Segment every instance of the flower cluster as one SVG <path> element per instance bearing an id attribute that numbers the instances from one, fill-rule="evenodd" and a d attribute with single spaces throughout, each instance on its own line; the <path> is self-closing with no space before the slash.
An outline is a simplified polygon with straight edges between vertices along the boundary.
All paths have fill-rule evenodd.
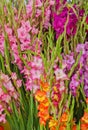
<path id="1" fill-rule="evenodd" d="M 49 87 L 48 83 L 44 82 L 46 83 L 41 82 L 41 84 L 40 82 L 42 90 L 37 90 L 35 94 L 35 99 L 39 102 L 38 109 L 39 110 L 38 115 L 40 122 L 41 125 L 46 125 L 46 123 L 49 118 L 49 101 L 47 95 L 48 90 L 49 92 Z"/>
<path id="2" fill-rule="evenodd" d="M 30 130 L 35 129 L 48 130 L 46 129 L 55 130 L 63 130 L 68 129 L 75 130 L 79 128 L 83 130 L 88 128 L 88 110 L 87 112 L 88 104 L 86 100 L 88 96 L 88 44 L 87 40 L 88 20 L 87 2 L 69 2 L 66 0 L 30 0 L 20 3 L 16 0 L 12 2 L 5 0 L 0 3 L 0 122 L 6 123 L 6 119 L 10 124 L 12 130 Z"/>
<path id="3" fill-rule="evenodd" d="M 40 88 L 39 82 L 43 73 L 44 69 L 43 68 L 43 64 L 42 60 L 40 56 L 36 56 L 32 57 L 33 59 L 33 61 L 30 61 L 28 64 L 28 66 L 31 68 L 29 69 L 24 66 L 24 69 L 20 72 L 23 73 L 26 80 L 25 86 L 26 84 L 26 90 L 33 90 L 33 92 L 37 92 L 35 91 Z"/>
<path id="4" fill-rule="evenodd" d="M 11 112 L 11 106 L 10 108 L 9 103 L 11 103 L 13 97 L 13 100 L 17 101 L 18 99 L 18 92 L 16 92 L 15 88 L 14 88 L 12 83 L 9 77 L 7 77 L 9 76 L 2 73 L 0 73 L 0 105 L 1 103 L 0 108 L 0 122 L 4 122 L 5 124 L 6 120 L 6 113 L 4 113 L 6 108 L 7 108 L 7 111 Z"/>
<path id="5" fill-rule="evenodd" d="M 64 31 L 65 29 L 66 31 L 67 36 L 71 36 L 70 35 L 72 36 L 75 35 L 77 28 L 78 17 L 76 15 L 74 11 L 75 10 L 74 5 L 73 8 L 69 8 L 66 6 L 63 5 L 67 2 L 65 1 L 63 1 L 63 4 L 60 4 L 60 0 L 59 2 L 56 2 L 56 7 L 59 7 L 57 8 L 57 12 L 55 12 L 53 16 L 54 18 L 53 23 L 53 27 L 56 32 L 56 38 L 58 38 Z M 72 9 L 74 8 L 74 10 Z"/>
<path id="6" fill-rule="evenodd" d="M 88 97 L 88 90 L 87 92 L 88 88 L 88 81 L 87 77 L 88 71 L 88 43 L 86 42 L 85 44 L 81 44 L 80 46 L 79 43 L 77 47 L 77 51 L 79 54 L 81 50 L 82 51 L 82 55 L 79 62 L 79 71 L 81 79 L 80 79 L 82 83 L 84 80 L 84 89 L 86 97 Z"/>

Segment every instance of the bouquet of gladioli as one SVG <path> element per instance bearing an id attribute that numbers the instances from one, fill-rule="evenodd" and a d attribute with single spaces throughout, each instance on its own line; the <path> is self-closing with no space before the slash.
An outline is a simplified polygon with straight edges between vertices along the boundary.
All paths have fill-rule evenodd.
<path id="1" fill-rule="evenodd" d="M 76 0 L 31 0 L 27 1 L 23 0 L 13 0 L 15 1 L 7 0 L 1 0 L 0 5 L 0 122 L 5 123 L 7 120 L 12 130 L 88 130 L 88 37 L 88 1 Z"/>

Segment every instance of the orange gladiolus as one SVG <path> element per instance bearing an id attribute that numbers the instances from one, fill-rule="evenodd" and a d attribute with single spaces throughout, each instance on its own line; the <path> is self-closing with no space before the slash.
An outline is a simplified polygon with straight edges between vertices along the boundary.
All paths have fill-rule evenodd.
<path id="1" fill-rule="evenodd" d="M 39 102 L 43 102 L 44 101 L 46 97 L 46 93 L 44 91 L 38 90 L 37 90 L 35 94 L 35 99 Z"/>
<path id="2" fill-rule="evenodd" d="M 44 112 L 40 111 L 38 113 L 38 117 L 43 118 L 45 121 L 49 119 L 49 115 L 47 110 L 43 111 Z"/>
<path id="3" fill-rule="evenodd" d="M 66 130 L 66 126 L 65 125 L 61 125 L 63 126 L 60 126 L 59 130 Z"/>
<path id="4" fill-rule="evenodd" d="M 43 91 L 48 92 L 49 90 L 49 84 L 46 82 L 44 82 L 40 81 L 40 85 L 41 85 Z"/>
<path id="5" fill-rule="evenodd" d="M 88 105 L 88 98 L 86 98 L 86 102 Z"/>
<path id="6" fill-rule="evenodd" d="M 58 121 L 53 119 L 51 119 L 49 123 L 49 128 L 56 127 L 58 125 Z"/>
<path id="7" fill-rule="evenodd" d="M 39 102 L 38 109 L 39 111 L 38 114 L 39 119 L 40 117 L 39 121 L 40 119 L 40 124 L 45 125 L 47 120 L 48 120 L 50 116 L 49 115 L 48 108 L 49 110 L 49 100 L 48 100 L 46 91 L 42 90 L 37 90 L 36 94 L 35 95 L 35 99 Z M 47 84 L 46 86 L 48 86 Z M 43 83 L 42 82 L 42 84 L 43 84 Z M 45 85 L 45 84 L 44 83 L 44 85 Z"/>
<path id="8" fill-rule="evenodd" d="M 64 112 L 61 117 L 60 120 L 62 122 L 67 122 L 68 118 L 68 114 L 65 112 Z"/>
<path id="9" fill-rule="evenodd" d="M 56 127 L 51 127 L 50 130 L 56 130 Z"/>
<path id="10" fill-rule="evenodd" d="M 84 122 L 84 124 L 81 124 L 81 130 L 88 130 L 88 124 L 87 126 Z"/>
<path id="11" fill-rule="evenodd" d="M 42 118 L 39 119 L 40 124 L 45 126 L 46 125 L 46 121 Z"/>
<path id="12" fill-rule="evenodd" d="M 38 109 L 39 111 L 43 111 L 49 107 L 45 107 L 42 103 L 38 105 Z"/>
<path id="13" fill-rule="evenodd" d="M 46 112 L 39 112 L 38 115 L 40 118 L 39 120 L 41 125 L 46 125 L 46 122 L 49 118 L 49 114 Z"/>
<path id="14" fill-rule="evenodd" d="M 46 97 L 44 101 L 41 103 L 46 107 L 50 106 L 49 105 L 49 101 L 47 97 Z"/>
<path id="15" fill-rule="evenodd" d="M 82 121 L 86 123 L 88 123 L 88 113 L 86 112 L 84 112 L 84 114 L 82 118 Z"/>
<path id="16" fill-rule="evenodd" d="M 72 130 L 76 130 L 77 128 L 77 126 L 75 125 L 73 125 Z"/>
<path id="17" fill-rule="evenodd" d="M 46 109 L 48 109 L 49 105 L 49 102 L 47 98 L 45 100 L 38 105 L 38 110 L 43 111 Z"/>

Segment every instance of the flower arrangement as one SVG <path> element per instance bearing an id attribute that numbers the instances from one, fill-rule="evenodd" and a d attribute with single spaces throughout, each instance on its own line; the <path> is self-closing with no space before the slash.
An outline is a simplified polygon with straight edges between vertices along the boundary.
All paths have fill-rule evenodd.
<path id="1" fill-rule="evenodd" d="M 10 1 L 5 0 L 1 0 L 0 5 L 0 122 L 4 123 L 8 120 L 11 130 L 88 130 L 88 37 L 88 0 L 83 1 L 75 0 L 70 1 L 64 0 L 28 0 L 30 1 L 18 0 Z"/>

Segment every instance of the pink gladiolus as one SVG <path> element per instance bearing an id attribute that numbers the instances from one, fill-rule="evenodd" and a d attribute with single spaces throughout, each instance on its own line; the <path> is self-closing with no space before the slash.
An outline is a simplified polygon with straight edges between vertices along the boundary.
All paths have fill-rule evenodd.
<path id="1" fill-rule="evenodd" d="M 41 0 L 36 0 L 35 5 L 35 7 L 41 7 L 42 5 L 42 4 Z"/>
<path id="2" fill-rule="evenodd" d="M 11 98 L 11 96 L 7 94 L 4 94 L 2 97 L 2 101 L 8 103 L 10 102 Z"/>
<path id="3" fill-rule="evenodd" d="M 13 80 L 17 80 L 17 76 L 15 72 L 13 72 L 11 76 L 11 77 Z"/>
<path id="4" fill-rule="evenodd" d="M 6 114 L 2 114 L 1 116 L 0 114 L 0 122 L 6 123 L 6 119 L 4 118 L 6 118 Z"/>
<path id="5" fill-rule="evenodd" d="M 12 35 L 12 28 L 9 28 L 6 24 L 5 26 L 5 30 L 9 37 L 10 36 Z"/>
<path id="6" fill-rule="evenodd" d="M 33 3 L 33 2 L 34 1 L 30 0 L 26 6 L 26 8 L 27 16 L 30 17 L 32 16 L 32 9 L 33 5 L 32 7 Z"/>
<path id="7" fill-rule="evenodd" d="M 56 80 L 65 80 L 69 78 L 67 76 L 62 69 L 58 69 L 58 67 L 54 72 L 56 76 Z"/>
<path id="8" fill-rule="evenodd" d="M 22 85 L 22 80 L 17 80 L 17 85 L 19 89 Z"/>
<path id="9" fill-rule="evenodd" d="M 30 72 L 31 75 L 33 80 L 38 79 L 40 79 L 41 75 L 41 71 L 40 70 L 32 69 Z"/>
<path id="10" fill-rule="evenodd" d="M 23 20 L 22 25 L 22 27 L 27 31 L 25 32 L 29 32 L 32 28 L 29 21 L 24 22 Z"/>
<path id="11" fill-rule="evenodd" d="M 0 98 L 4 93 L 1 87 L 0 88 Z"/>
<path id="12" fill-rule="evenodd" d="M 39 17 L 41 15 L 42 11 L 38 9 L 36 11 L 36 17 Z"/>
<path id="13" fill-rule="evenodd" d="M 28 34 L 25 28 L 22 27 L 17 30 L 18 34 L 18 38 L 21 40 L 27 39 L 26 38 Z"/>
<path id="14" fill-rule="evenodd" d="M 3 56 L 4 56 L 4 36 L 2 35 L 0 35 L 0 51 Z"/>
<path id="15" fill-rule="evenodd" d="M 50 23 L 50 18 L 51 12 L 50 7 L 47 7 L 45 10 L 45 15 L 44 13 L 45 17 L 44 22 L 44 27 L 47 28 L 49 27 Z"/>
<path id="16" fill-rule="evenodd" d="M 42 59 L 40 57 L 36 57 L 35 55 L 33 62 L 31 62 L 31 66 L 36 68 L 41 69 L 43 66 Z"/>
<path id="17" fill-rule="evenodd" d="M 50 2 L 49 2 L 51 6 L 55 4 L 55 1 L 54 0 L 50 0 Z"/>
<path id="18" fill-rule="evenodd" d="M 38 29 L 34 27 L 32 27 L 32 33 L 33 35 L 38 33 Z"/>

